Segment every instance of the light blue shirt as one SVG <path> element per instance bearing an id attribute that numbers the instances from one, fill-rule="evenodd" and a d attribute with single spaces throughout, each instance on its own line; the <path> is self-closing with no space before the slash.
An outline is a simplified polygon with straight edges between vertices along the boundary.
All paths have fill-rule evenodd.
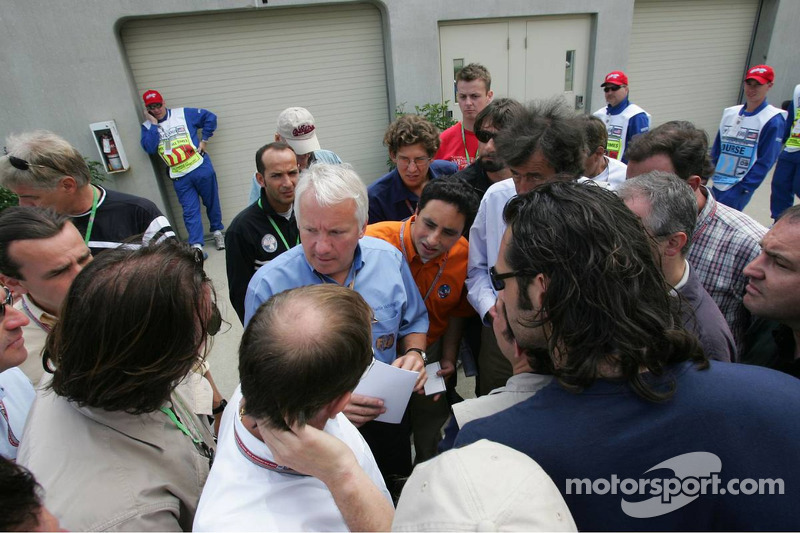
<path id="1" fill-rule="evenodd" d="M 399 339 L 411 333 L 427 334 L 429 323 L 425 305 L 407 264 L 399 250 L 382 240 L 365 236 L 359 240 L 351 268 L 343 285 L 348 286 L 353 282 L 353 287 L 373 309 L 376 321 L 372 326 L 373 345 L 376 359 L 390 364 L 397 356 L 397 344 Z M 259 269 L 249 283 L 245 299 L 245 328 L 261 304 L 273 295 L 292 288 L 322 283 L 336 283 L 332 278 L 316 272 L 306 258 L 302 246 L 296 246 Z"/>
<path id="2" fill-rule="evenodd" d="M 0 456 L 14 460 L 16 459 L 18 447 L 11 444 L 12 440 L 19 442 L 22 437 L 26 420 L 35 396 L 35 391 L 30 381 L 20 369 L 15 367 L 0 373 L 0 396 L 6 411 L 6 416 L 0 415 Z M 10 439 L 9 430 L 13 436 Z"/>
<path id="3" fill-rule="evenodd" d="M 483 320 L 489 309 L 496 303 L 497 295 L 491 284 L 489 270 L 496 263 L 502 238 L 506 228 L 503 218 L 503 210 L 508 201 L 517 194 L 513 179 L 509 178 L 492 185 L 486 192 L 481 202 L 474 222 L 470 230 L 469 247 L 468 274 L 466 282 L 468 290 L 468 299 Z"/>

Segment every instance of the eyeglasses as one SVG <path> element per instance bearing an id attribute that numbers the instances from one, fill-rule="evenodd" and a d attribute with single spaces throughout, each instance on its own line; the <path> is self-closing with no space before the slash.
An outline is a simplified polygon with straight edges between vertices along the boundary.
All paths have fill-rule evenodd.
<path id="1" fill-rule="evenodd" d="M 162 105 L 161 103 L 155 103 L 153 104 L 149 104 L 145 107 L 149 110 L 155 109 L 159 109 L 163 106 Z"/>
<path id="2" fill-rule="evenodd" d="M 498 292 L 505 289 L 505 284 L 504 280 L 510 278 L 522 275 L 533 275 L 533 271 L 522 270 L 512 271 L 507 273 L 499 274 L 493 265 L 490 269 L 490 280 L 494 290 Z"/>
<path id="3" fill-rule="evenodd" d="M 603 89 L 605 93 L 611 92 L 615 92 L 624 86 L 607 86 L 603 88 Z"/>
<path id="4" fill-rule="evenodd" d="M 407 157 L 403 156 L 396 156 L 397 167 L 402 166 L 406 168 L 410 168 L 413 163 L 417 168 L 421 168 L 426 165 L 430 162 L 432 158 L 428 157 L 419 157 L 411 159 Z"/>
<path id="5" fill-rule="evenodd" d="M 13 294 L 8 288 L 4 288 L 6 292 L 5 298 L 0 303 L 0 319 L 4 318 L 6 312 L 5 308 L 8 304 L 13 306 Z"/>
<path id="6" fill-rule="evenodd" d="M 497 132 L 493 132 L 485 130 L 475 130 L 475 135 L 479 142 L 483 143 L 487 143 L 496 137 Z"/>

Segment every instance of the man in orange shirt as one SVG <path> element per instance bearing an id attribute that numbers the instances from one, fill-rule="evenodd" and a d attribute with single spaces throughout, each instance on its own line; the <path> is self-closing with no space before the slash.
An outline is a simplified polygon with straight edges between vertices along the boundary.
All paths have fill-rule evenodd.
<path id="1" fill-rule="evenodd" d="M 465 283 L 467 273 L 468 243 L 463 234 L 470 228 L 478 208 L 478 196 L 471 187 L 461 179 L 443 178 L 430 181 L 422 191 L 415 215 L 404 221 L 388 221 L 369 225 L 365 234 L 388 242 L 400 250 L 407 262 L 427 308 L 430 324 L 427 336 L 428 362 L 440 361 L 441 369 L 438 374 L 446 379 L 454 374 L 462 330 L 462 317 L 473 315 L 474 311 L 468 301 Z M 417 464 L 435 455 L 441 429 L 449 415 L 449 407 L 446 401 L 413 394 L 409 409 L 414 436 Z"/>

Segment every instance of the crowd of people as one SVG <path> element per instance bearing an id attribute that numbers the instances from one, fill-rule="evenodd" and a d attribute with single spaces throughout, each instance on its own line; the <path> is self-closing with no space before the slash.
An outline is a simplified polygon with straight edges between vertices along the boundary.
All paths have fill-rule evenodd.
<path id="1" fill-rule="evenodd" d="M 256 151 L 250 205 L 234 218 L 224 234 L 215 173 L 206 149 L 217 119 L 208 109 L 167 108 L 159 91 L 145 91 L 142 148 L 165 162 L 182 205 L 189 242 L 182 242 L 153 202 L 92 184 L 84 157 L 61 136 L 41 131 L 10 136 L 0 163 L 0 183 L 18 195 L 20 205 L 0 212 L 0 529 L 7 530 L 273 531 L 622 530 L 785 530 L 797 527 L 793 503 L 800 496 L 799 425 L 794 422 L 800 404 L 800 213 L 795 155 L 800 149 L 800 85 L 795 89 L 789 115 L 765 100 L 776 73 L 766 64 L 750 68 L 744 80 L 745 104 L 726 109 L 714 142 L 688 120 L 651 125 L 651 115 L 629 100 L 628 76 L 616 70 L 602 80 L 607 106 L 590 115 L 579 115 L 558 98 L 525 104 L 493 95 L 489 71 L 471 63 L 455 76 L 462 121 L 442 132 L 417 114 L 397 117 L 383 136 L 393 168 L 370 185 L 336 154 L 321 148 L 311 112 L 295 106 L 281 112 L 274 137 Z M 244 327 L 238 354 L 239 385 L 228 399 L 218 390 L 205 356 L 224 322 L 204 267 L 202 198 L 216 247 L 225 252 L 230 303 Z M 777 160 L 769 230 L 741 211 Z M 412 377 L 397 420 L 386 420 L 397 394 L 356 392 L 373 373 L 389 376 L 382 386 L 394 389 L 400 375 Z M 476 397 L 463 400 L 454 388 L 459 363 L 476 367 Z M 428 392 L 429 381 L 442 378 L 446 386 Z"/>

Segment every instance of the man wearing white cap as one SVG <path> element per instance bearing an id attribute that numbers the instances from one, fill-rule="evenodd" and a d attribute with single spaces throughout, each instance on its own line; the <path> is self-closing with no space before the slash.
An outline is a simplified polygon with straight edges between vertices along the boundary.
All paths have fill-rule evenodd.
<path id="1" fill-rule="evenodd" d="M 607 154 L 609 158 L 617 159 L 627 164 L 627 159 L 624 153 L 626 147 L 635 136 L 649 130 L 650 126 L 651 115 L 637 105 L 630 102 L 628 96 L 629 92 L 627 75 L 621 71 L 612 71 L 605 78 L 601 86 L 605 93 L 605 99 L 608 105 L 596 111 L 594 115 L 604 121 L 608 130 Z"/>
<path id="2" fill-rule="evenodd" d="M 776 161 L 781 151 L 787 112 L 770 105 L 766 98 L 774 79 L 774 70 L 769 65 L 756 65 L 748 70 L 744 82 L 745 104 L 724 109 L 719 129 L 711 151 L 711 159 L 715 166 L 712 193 L 717 201 L 740 211 L 744 209 Z"/>
<path id="3" fill-rule="evenodd" d="M 312 164 L 316 162 L 335 164 L 341 164 L 342 161 L 337 154 L 331 151 L 321 149 L 316 133 L 316 129 L 314 117 L 307 109 L 300 107 L 290 107 L 280 113 L 277 123 L 277 130 L 274 137 L 275 141 L 284 141 L 295 151 L 298 166 L 301 171 L 307 168 Z M 261 187 L 254 174 L 250 195 L 251 204 L 259 199 Z"/>

